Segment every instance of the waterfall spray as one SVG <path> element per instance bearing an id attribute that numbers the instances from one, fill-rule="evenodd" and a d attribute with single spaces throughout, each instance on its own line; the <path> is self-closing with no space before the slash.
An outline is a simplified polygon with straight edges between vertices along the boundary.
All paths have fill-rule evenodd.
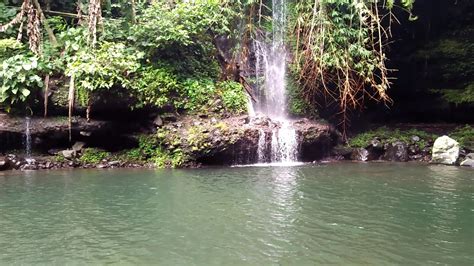
<path id="1" fill-rule="evenodd" d="M 266 115 L 272 120 L 275 127 L 272 129 L 270 156 L 261 155 L 266 152 L 266 135 L 263 130 L 259 130 L 258 155 L 259 163 L 270 162 L 293 162 L 297 160 L 297 154 L 298 146 L 296 130 L 292 127 L 291 122 L 288 118 L 286 107 L 287 103 L 286 82 L 287 61 L 288 53 L 285 44 L 285 33 L 287 12 L 286 7 L 286 0 L 272 0 L 272 13 L 273 29 L 271 33 L 263 33 L 254 40 L 256 84 L 256 96 L 258 100 L 257 104 L 252 108 L 256 113 L 260 113 Z"/>
<path id="2" fill-rule="evenodd" d="M 25 138 L 24 142 L 25 146 L 25 153 L 26 159 L 28 163 L 31 161 L 32 151 L 32 147 L 31 149 L 32 144 L 31 133 L 30 126 L 31 128 L 31 119 L 30 117 L 26 117 L 25 122 Z"/>

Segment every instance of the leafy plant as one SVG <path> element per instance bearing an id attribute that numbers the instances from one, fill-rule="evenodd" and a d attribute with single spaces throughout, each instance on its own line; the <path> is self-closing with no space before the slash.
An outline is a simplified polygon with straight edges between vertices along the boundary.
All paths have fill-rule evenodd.
<path id="1" fill-rule="evenodd" d="M 163 107 L 168 104 L 172 104 L 171 98 L 176 95 L 179 88 L 179 84 L 176 76 L 171 72 L 169 67 L 146 67 L 138 70 L 137 76 L 134 80 L 130 87 L 134 95 L 138 100 L 136 107 L 140 108 L 147 105 L 158 107 Z"/>
<path id="2" fill-rule="evenodd" d="M 456 129 L 448 135 L 460 143 L 461 146 L 464 147 L 471 149 L 469 150 L 474 150 L 474 129 L 473 127 L 469 125 L 465 125 L 464 127 L 460 127 Z"/>
<path id="3" fill-rule="evenodd" d="M 33 91 L 40 89 L 44 85 L 41 76 L 40 78 L 42 68 L 36 56 L 28 54 L 17 54 L 3 61 L 0 70 L 0 79 L 1 83 L 0 92 L 0 104 L 5 105 L 8 110 L 12 105 L 26 101 Z"/>
<path id="4" fill-rule="evenodd" d="M 87 148 L 82 150 L 82 154 L 79 160 L 83 163 L 86 164 L 97 164 L 101 162 L 103 160 L 110 156 L 108 152 L 101 150 L 93 148 Z"/>
<path id="5" fill-rule="evenodd" d="M 223 102 L 224 107 L 227 111 L 238 114 L 243 113 L 247 111 L 247 100 L 248 102 L 247 96 L 243 87 L 241 84 L 233 81 L 226 81 L 216 84 L 219 89 L 219 94 Z"/>
<path id="6" fill-rule="evenodd" d="M 72 57 L 72 61 L 68 63 L 66 71 L 67 75 L 75 78 L 77 82 L 76 88 L 84 94 L 88 94 L 99 90 L 109 89 L 115 86 L 119 86 L 123 88 L 131 88 L 132 75 L 140 68 L 138 60 L 142 58 L 143 54 L 131 48 L 127 48 L 123 43 L 111 43 L 105 42 L 100 45 L 99 49 L 90 51 L 86 50 L 78 50 L 76 55 Z M 83 98 L 87 100 L 88 96 Z"/>

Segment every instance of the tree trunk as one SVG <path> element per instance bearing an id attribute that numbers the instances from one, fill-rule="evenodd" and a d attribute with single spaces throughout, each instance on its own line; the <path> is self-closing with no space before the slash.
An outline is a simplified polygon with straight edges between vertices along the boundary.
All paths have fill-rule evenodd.
<path id="1" fill-rule="evenodd" d="M 50 40 L 53 45 L 57 45 L 57 41 L 53 31 L 52 30 L 49 26 L 49 24 L 46 19 L 39 3 L 38 0 L 33 0 L 33 3 L 37 10 L 40 15 L 41 22 L 42 22 L 48 34 Z"/>

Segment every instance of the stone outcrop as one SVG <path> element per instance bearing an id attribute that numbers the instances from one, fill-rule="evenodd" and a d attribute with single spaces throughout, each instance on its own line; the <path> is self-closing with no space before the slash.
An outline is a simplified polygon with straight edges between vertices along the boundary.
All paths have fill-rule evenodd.
<path id="1" fill-rule="evenodd" d="M 433 146 L 432 153 L 432 163 L 451 165 L 453 165 L 457 163 L 460 153 L 460 146 L 458 142 L 451 138 L 447 136 L 443 136 L 438 138 L 437 138 Z"/>
<path id="2" fill-rule="evenodd" d="M 271 138 L 273 129 L 279 126 L 278 122 L 272 121 L 266 116 L 251 118 L 246 115 L 219 120 L 206 118 L 187 117 L 181 119 L 177 122 L 166 125 L 160 129 L 165 136 L 162 144 L 166 150 L 174 150 L 178 149 L 186 154 L 192 161 L 203 164 L 219 165 L 234 164 L 248 164 L 257 162 L 257 153 L 259 137 L 259 132 L 264 132 L 268 143 Z M 304 119 L 291 122 L 294 129 L 295 128 L 299 145 L 299 160 L 308 162 L 320 159 L 329 155 L 332 148 L 338 143 L 340 138 L 338 132 L 331 126 L 322 122 Z"/>
<path id="3" fill-rule="evenodd" d="M 388 145 L 387 149 L 384 155 L 383 154 L 383 159 L 388 161 L 405 162 L 409 160 L 408 149 L 406 143 L 399 141 L 396 142 L 389 145 Z"/>
<path id="4" fill-rule="evenodd" d="M 72 140 L 85 142 L 94 145 L 101 145 L 118 146 L 124 143 L 127 143 L 126 136 L 122 133 L 128 131 L 127 127 L 133 128 L 134 124 L 130 123 L 125 125 L 119 122 L 92 120 L 88 121 L 84 118 L 78 117 L 73 117 L 71 130 Z M 54 117 L 48 118 L 32 117 L 30 120 L 30 134 L 35 148 L 47 151 L 48 149 L 60 147 L 65 148 L 72 147 L 69 138 L 69 126 L 67 117 Z M 0 152 L 4 152 L 16 149 L 23 149 L 23 141 L 25 137 L 26 123 L 25 117 L 19 117 L 6 114 L 0 112 Z"/>
<path id="5" fill-rule="evenodd" d="M 474 167 L 474 153 L 471 153 L 467 154 L 465 159 L 460 163 L 461 166 L 472 167 Z"/>

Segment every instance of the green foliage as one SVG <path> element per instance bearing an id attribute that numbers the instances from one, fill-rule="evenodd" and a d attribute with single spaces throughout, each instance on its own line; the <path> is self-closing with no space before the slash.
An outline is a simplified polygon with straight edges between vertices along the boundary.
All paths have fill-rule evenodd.
<path id="1" fill-rule="evenodd" d="M 68 65 L 66 71 L 67 75 L 75 77 L 77 83 L 76 87 L 78 91 L 86 94 L 101 90 L 110 89 L 115 86 L 129 89 L 131 86 L 131 76 L 139 69 L 140 65 L 138 60 L 144 55 L 131 48 L 127 48 L 124 44 L 118 43 L 113 43 L 103 42 L 97 50 L 88 51 L 86 50 L 79 50 Z M 86 99 L 89 97 L 83 97 Z"/>
<path id="2" fill-rule="evenodd" d="M 474 102 L 474 83 L 468 85 L 463 89 L 441 89 L 433 90 L 431 91 L 442 95 L 443 99 L 448 102 L 451 103 L 458 105 L 463 104 L 473 104 Z"/>
<path id="3" fill-rule="evenodd" d="M 0 58 L 2 61 L 8 58 L 18 54 L 24 52 L 24 46 L 19 42 L 12 38 L 7 38 L 9 39 L 0 39 Z"/>
<path id="4" fill-rule="evenodd" d="M 170 151 L 158 150 L 158 155 L 153 158 L 154 160 L 155 165 L 160 168 L 174 168 L 181 167 L 188 161 L 187 157 L 181 150 L 177 149 L 176 150 Z"/>
<path id="5" fill-rule="evenodd" d="M 154 163 L 157 167 L 162 168 L 166 168 L 170 167 L 174 168 L 183 166 L 188 160 L 188 158 L 181 149 L 177 148 L 165 150 L 162 146 L 162 142 L 165 141 L 166 133 L 164 132 L 159 132 L 155 135 L 143 135 L 139 137 L 139 147 L 135 149 L 128 151 L 125 155 L 125 159 L 129 161 L 136 162 L 150 162 Z"/>
<path id="6" fill-rule="evenodd" d="M 41 75 L 42 67 L 39 63 L 37 57 L 29 54 L 18 54 L 3 61 L 0 70 L 0 79 L 1 83 L 0 92 L 0 104 L 5 106 L 9 109 L 12 105 L 26 101 L 32 92 L 39 89 L 43 86 Z"/>
<path id="7" fill-rule="evenodd" d="M 186 96 L 182 101 L 178 102 L 176 106 L 195 113 L 206 112 L 211 109 L 215 98 L 213 96 L 215 95 L 216 91 L 215 83 L 211 79 L 197 78 L 189 78 L 184 80 L 180 89 L 180 94 Z"/>
<path id="8" fill-rule="evenodd" d="M 3 25 L 11 21 L 16 15 L 18 11 L 18 7 L 7 6 L 5 2 L 3 1 L 1 2 L 0 3 L 0 25 Z M 0 39 L 5 38 L 10 38 L 15 37 L 18 32 L 16 27 L 10 27 L 4 32 L 0 32 Z"/>
<path id="9" fill-rule="evenodd" d="M 147 105 L 158 107 L 163 107 L 168 104 L 172 104 L 171 99 L 177 92 L 179 89 L 179 84 L 176 76 L 171 72 L 169 67 L 159 67 L 155 68 L 151 67 L 146 67 L 139 70 L 137 76 L 132 83 L 130 87 L 135 96 L 139 99 L 136 107 L 140 108 Z"/>
<path id="10" fill-rule="evenodd" d="M 474 129 L 472 126 L 466 125 L 463 127 L 459 127 L 449 134 L 449 136 L 459 142 L 462 147 L 469 148 L 470 150 L 474 150 Z"/>
<path id="11" fill-rule="evenodd" d="M 247 96 L 243 87 L 241 84 L 233 81 L 224 81 L 226 82 L 221 82 L 216 85 L 219 89 L 219 94 L 223 102 L 224 108 L 228 111 L 234 113 L 243 113 L 247 111 L 247 103 L 248 101 Z"/>
<path id="12" fill-rule="evenodd" d="M 412 137 L 417 136 L 420 138 L 420 141 L 416 142 L 420 148 L 424 148 L 428 143 L 428 141 L 433 140 L 436 136 L 432 134 L 422 131 L 416 129 L 406 130 L 392 129 L 385 127 L 380 127 L 380 128 L 359 134 L 354 137 L 350 139 L 348 143 L 350 147 L 359 148 L 365 148 L 369 146 L 371 141 L 377 138 L 381 140 L 385 143 L 393 143 L 397 141 L 401 141 L 407 143 L 412 143 Z"/>
<path id="13" fill-rule="evenodd" d="M 414 59 L 423 62 L 429 62 L 432 74 L 429 77 L 434 88 L 431 91 L 440 95 L 446 102 L 456 104 L 474 104 L 474 70 L 471 65 L 474 65 L 474 46 L 470 39 L 464 39 L 456 35 L 452 36 L 447 36 L 434 42 L 428 44 L 414 55 Z"/>
<path id="14" fill-rule="evenodd" d="M 189 46 L 209 41 L 208 31 L 218 34 L 223 34 L 229 32 L 229 24 L 228 9 L 221 9 L 220 1 L 214 0 L 197 0 L 192 3 L 186 2 L 180 2 L 173 4 L 163 2 L 155 1 L 147 8 L 141 14 L 139 23 L 132 27 L 132 35 L 128 38 L 132 41 L 136 42 L 138 46 L 143 47 L 150 52 L 154 50 L 160 50 L 174 48 L 178 48 L 175 46 Z"/>
<path id="15" fill-rule="evenodd" d="M 103 160 L 110 156 L 110 154 L 109 153 L 102 150 L 97 149 L 93 148 L 87 148 L 82 150 L 82 154 L 79 160 L 81 162 L 85 164 L 98 164 Z"/>

